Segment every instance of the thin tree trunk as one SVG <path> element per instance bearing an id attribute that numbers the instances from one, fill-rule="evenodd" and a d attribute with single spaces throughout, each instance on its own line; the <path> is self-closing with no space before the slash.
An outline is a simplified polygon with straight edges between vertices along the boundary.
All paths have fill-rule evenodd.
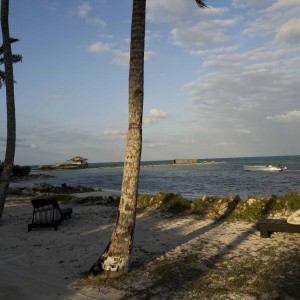
<path id="1" fill-rule="evenodd" d="M 123 176 L 121 197 L 118 216 L 110 242 L 105 251 L 96 263 L 92 267 L 90 272 L 94 274 L 103 273 L 108 276 L 118 276 L 129 271 L 129 269 L 134 237 L 139 176 L 142 145 L 142 129 L 143 107 L 144 81 L 144 55 L 145 33 L 145 22 L 146 0 L 133 0 L 131 32 L 130 64 L 129 79 L 129 122 Z"/>
<path id="2" fill-rule="evenodd" d="M 4 63 L 5 67 L 5 80 L 6 92 L 7 114 L 7 136 L 6 151 L 4 163 L 2 173 L 0 179 L 0 221 L 3 213 L 6 196 L 10 181 L 10 178 L 13 166 L 15 153 L 16 131 L 15 109 L 14 92 L 13 68 L 12 61 L 12 55 L 10 39 L 8 18 L 9 14 L 9 0 L 1 0 L 1 23 L 3 42 Z"/>

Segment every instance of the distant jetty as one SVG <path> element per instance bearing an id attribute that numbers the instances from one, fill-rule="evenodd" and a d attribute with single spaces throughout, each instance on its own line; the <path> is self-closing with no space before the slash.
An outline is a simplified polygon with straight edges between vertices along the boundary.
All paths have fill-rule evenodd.
<path id="1" fill-rule="evenodd" d="M 172 162 L 175 164 L 198 164 L 200 161 L 197 159 L 176 159 Z"/>
<path id="2" fill-rule="evenodd" d="M 88 166 L 87 159 L 80 156 L 76 156 L 64 162 L 61 162 L 50 165 L 42 165 L 38 167 L 38 169 L 43 170 L 65 169 L 76 169 L 87 168 Z"/>
<path id="3" fill-rule="evenodd" d="M 209 165 L 220 164 L 224 164 L 224 162 L 219 162 L 211 160 L 191 159 L 176 159 L 172 160 L 154 163 L 153 162 L 141 162 L 141 168 L 156 167 L 166 166 L 167 167 L 185 166 L 190 165 Z M 118 165 L 102 166 L 96 167 L 102 169 L 107 169 L 122 168 L 125 166 L 122 164 Z"/>

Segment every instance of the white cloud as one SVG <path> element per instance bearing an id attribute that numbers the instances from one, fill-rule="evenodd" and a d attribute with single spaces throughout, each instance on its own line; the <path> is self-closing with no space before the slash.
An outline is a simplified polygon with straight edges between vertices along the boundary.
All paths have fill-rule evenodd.
<path id="1" fill-rule="evenodd" d="M 115 64 L 119 65 L 128 66 L 130 58 L 130 52 L 128 51 L 117 50 L 113 50 L 112 53 L 113 57 L 112 62 Z M 149 61 L 150 59 L 154 54 L 154 52 L 150 51 L 145 51 L 144 54 L 144 58 L 145 62 Z"/>
<path id="2" fill-rule="evenodd" d="M 267 116 L 267 118 L 265 119 L 270 120 L 276 122 L 299 122 L 300 120 L 300 110 L 294 110 L 290 111 L 286 112 L 288 113 L 276 115 L 271 116 Z"/>
<path id="3" fill-rule="evenodd" d="M 148 115 L 144 117 L 144 121 L 143 119 L 144 124 L 153 124 L 159 122 L 159 120 L 168 118 L 170 116 L 169 114 L 158 109 L 154 108 L 155 109 L 151 109 Z"/>
<path id="4" fill-rule="evenodd" d="M 87 16 L 92 9 L 91 5 L 87 2 L 85 2 L 79 6 L 78 9 L 78 16 L 82 18 L 88 17 Z"/>
<path id="5" fill-rule="evenodd" d="M 87 18 L 86 21 L 88 24 L 95 26 L 98 26 L 102 28 L 104 28 L 106 26 L 106 22 L 104 22 L 100 17 L 97 17 L 93 18 Z"/>
<path id="6" fill-rule="evenodd" d="M 243 134 L 241 135 L 247 134 L 251 134 L 252 133 L 251 130 L 243 128 L 238 128 L 240 129 L 236 129 L 236 132 L 239 134 Z"/>
<path id="7" fill-rule="evenodd" d="M 117 129 L 108 129 L 103 132 L 103 133 L 105 136 L 116 137 L 125 137 L 126 135 L 127 134 Z"/>
<path id="8" fill-rule="evenodd" d="M 32 144 L 28 144 L 23 142 L 17 142 L 16 145 L 16 149 L 20 148 L 28 150 L 34 150 L 39 149 L 39 146 L 35 144 L 31 143 Z"/>
<path id="9" fill-rule="evenodd" d="M 37 145 L 33 143 L 28 143 L 23 139 L 16 139 L 16 149 L 20 148 L 24 150 L 34 150 L 39 148 L 38 145 Z M 6 147 L 6 138 L 2 137 L 0 137 L 0 147 Z"/>
<path id="10" fill-rule="evenodd" d="M 300 5 L 299 0 L 277 0 L 273 5 L 268 8 L 268 11 L 281 10 L 283 8 L 291 6 Z"/>
<path id="11" fill-rule="evenodd" d="M 276 40 L 280 42 L 295 43 L 299 43 L 300 41 L 300 18 L 294 18 L 285 23 L 278 29 L 275 39 Z"/>
<path id="12" fill-rule="evenodd" d="M 235 18 L 227 19 L 218 19 L 207 21 L 202 21 L 197 23 L 193 25 L 186 23 L 176 27 L 171 30 L 171 35 L 175 45 L 178 45 L 186 48 L 195 49 L 207 47 L 217 44 L 221 44 L 226 42 L 229 38 L 226 32 L 227 28 L 237 24 L 242 20 L 239 16 Z"/>
<path id="13" fill-rule="evenodd" d="M 130 57 L 130 55 L 129 51 L 115 50 L 112 51 L 113 57 L 113 59 L 112 60 L 114 64 L 128 66 Z"/>
<path id="14" fill-rule="evenodd" d="M 259 0 L 250 0 L 252 1 L 246 0 L 232 0 L 232 6 L 235 8 L 245 8 L 249 7 L 258 6 L 268 5 L 268 4 L 273 2 L 275 0 L 263 0 L 265 1 Z"/>
<path id="15" fill-rule="evenodd" d="M 267 131 L 275 131 L 280 124 L 271 123 L 266 121 L 280 121 L 291 119 L 295 121 L 298 117 L 298 111 L 284 115 L 280 115 L 283 110 L 290 111 L 299 106 L 300 82 L 299 71 L 300 67 L 299 50 L 294 47 L 290 48 L 266 48 L 262 47 L 247 52 L 218 54 L 213 52 L 209 55 L 204 55 L 201 76 L 185 86 L 190 90 L 190 98 L 194 106 L 194 111 L 199 113 L 194 122 L 201 128 L 207 128 L 215 136 L 221 138 L 235 139 L 266 134 L 271 134 Z M 214 129 L 222 129 L 227 130 L 222 135 Z M 235 135 L 229 137 L 230 133 L 234 133 Z"/>
<path id="16" fill-rule="evenodd" d="M 190 2 L 178 0 L 163 0 L 165 1 L 157 0 L 152 0 L 146 5 L 148 6 L 147 11 L 147 19 L 151 21 L 170 22 L 177 21 L 187 16 L 191 16 L 193 12 L 193 8 L 196 6 L 192 6 Z M 197 3 L 192 3 L 195 5 Z"/>
<path id="17" fill-rule="evenodd" d="M 165 1 L 157 0 L 151 0 L 147 5 L 147 20 L 155 22 L 174 23 L 188 20 L 198 16 L 223 15 L 229 10 L 225 7 L 215 7 L 211 6 L 206 9 L 202 9 L 198 7 L 194 1 L 170 0 L 163 0 Z"/>
<path id="18" fill-rule="evenodd" d="M 194 1 L 170 0 L 150 0 L 148 6 L 147 15 L 148 21 L 168 23 L 174 27 L 171 30 L 171 37 L 175 45 L 177 45 L 188 48 L 197 48 L 207 46 L 218 43 L 223 43 L 229 39 L 226 33 L 227 28 L 234 25 L 242 19 L 242 17 L 238 17 L 226 18 L 225 15 L 229 12 L 228 7 L 215 7 L 211 6 L 206 9 L 200 9 Z"/>
<path id="19" fill-rule="evenodd" d="M 189 144 L 195 144 L 196 142 L 196 140 L 192 138 L 188 139 L 186 139 L 185 138 L 184 143 Z"/>
<path id="20" fill-rule="evenodd" d="M 256 17 L 253 21 L 249 22 L 243 32 L 250 37 L 254 37 L 258 36 L 263 37 L 273 37 L 277 35 L 280 28 L 286 23 L 290 20 L 294 18 L 299 18 L 300 12 L 300 0 L 279 0 L 266 8 L 257 12 Z"/>
<path id="21" fill-rule="evenodd" d="M 144 58 L 145 62 L 148 62 L 153 55 L 154 57 L 155 53 L 152 51 L 145 51 L 144 54 Z"/>
<path id="22" fill-rule="evenodd" d="M 98 41 L 89 46 L 88 51 L 88 52 L 96 54 L 103 54 L 111 51 L 113 45 L 109 43 L 104 43 L 100 41 Z"/>
<path id="23" fill-rule="evenodd" d="M 162 147 L 167 145 L 167 143 L 163 142 L 159 142 L 155 143 L 153 142 L 149 142 L 145 141 L 147 142 L 143 142 L 143 147 L 148 148 L 157 148 Z"/>
<path id="24" fill-rule="evenodd" d="M 112 56 L 112 63 L 119 65 L 128 66 L 129 64 L 130 56 L 130 52 L 117 49 L 113 49 L 113 44 L 109 43 L 105 43 L 100 41 L 94 43 L 88 47 L 88 52 L 99 55 L 104 55 L 102 54 L 110 53 Z M 144 56 L 145 62 L 149 61 L 152 56 L 156 54 L 155 53 L 151 51 L 145 51 Z"/>
<path id="25" fill-rule="evenodd" d="M 199 34 L 201 27 L 203 30 L 201 23 L 193 26 L 189 26 L 183 27 L 185 26 L 175 28 L 171 31 L 171 35 L 175 45 L 176 45 L 188 48 L 203 48 L 204 46 L 208 46 L 213 44 L 225 42 L 227 38 L 225 34 L 220 31 L 214 31 L 207 23 L 203 23 L 203 26 L 206 27 L 204 31 Z"/>

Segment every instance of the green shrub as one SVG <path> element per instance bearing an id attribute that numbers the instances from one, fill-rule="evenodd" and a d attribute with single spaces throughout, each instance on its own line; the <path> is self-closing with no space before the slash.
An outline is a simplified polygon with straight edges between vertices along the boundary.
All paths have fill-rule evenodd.
<path id="1" fill-rule="evenodd" d="M 138 206 L 143 209 L 152 208 L 176 214 L 181 213 L 190 213 L 199 217 L 216 220 L 225 219 L 229 221 L 235 221 L 256 222 L 263 218 L 272 217 L 277 214 L 281 214 L 284 218 L 300 208 L 300 191 L 297 192 L 293 192 L 280 196 L 270 196 L 260 199 L 249 199 L 246 201 L 241 200 L 238 195 L 225 197 L 211 196 L 207 196 L 191 201 L 184 198 L 181 195 L 172 193 L 162 192 L 155 195 L 147 194 L 139 195 L 138 200 Z"/>
<path id="2" fill-rule="evenodd" d="M 180 195 L 171 193 L 161 192 L 156 195 L 157 199 L 158 202 L 159 200 L 160 206 L 164 211 L 165 211 L 176 214 L 185 212 L 191 208 L 191 201 L 188 200 L 184 198 Z"/>
<path id="3" fill-rule="evenodd" d="M 156 195 L 145 194 L 139 195 L 138 200 L 138 206 L 143 209 L 150 208 L 159 208 L 164 211 L 176 214 L 185 212 L 191 208 L 191 201 L 188 200 L 182 197 L 181 195 L 177 194 L 169 193 L 165 192 L 161 192 Z"/>
<path id="4" fill-rule="evenodd" d="M 257 221 L 263 218 L 269 217 L 273 217 L 274 215 L 279 214 L 283 216 L 287 216 L 296 210 L 300 209 L 300 192 L 292 192 L 284 195 L 278 196 L 269 196 L 262 199 L 257 199 L 252 202 L 246 201 L 240 202 L 233 213 L 229 218 L 229 220 L 240 221 L 238 220 L 249 222 Z"/>
<path id="5" fill-rule="evenodd" d="M 214 196 L 205 196 L 202 198 L 193 200 L 191 206 L 191 213 L 201 217 L 205 217 L 213 220 L 228 219 L 234 212 L 237 206 L 241 200 L 237 194 L 233 196 L 220 197 Z"/>
<path id="6" fill-rule="evenodd" d="M 20 177 L 29 175 L 30 171 L 31 171 L 31 167 L 29 166 L 24 166 L 14 165 L 12 171 L 12 176 L 16 177 Z M 3 161 L 0 165 L 0 174 L 2 173 L 3 167 Z"/>
<path id="7" fill-rule="evenodd" d="M 287 212 L 296 211 L 296 210 L 300 209 L 300 191 L 294 191 L 296 192 L 291 192 L 280 196 L 276 196 L 271 208 L 271 212 L 273 213 L 282 212 Z"/>
<path id="8" fill-rule="evenodd" d="M 23 166 L 15 165 L 13 166 L 12 175 L 16 177 L 21 177 L 29 175 L 30 171 L 31 171 L 31 167 L 29 166 Z"/>
<path id="9" fill-rule="evenodd" d="M 228 220 L 233 221 L 255 222 L 259 220 L 268 214 L 269 209 L 267 209 L 268 205 L 268 200 L 264 199 L 258 199 L 254 201 L 256 202 L 250 203 L 246 201 L 241 202 L 237 205 L 235 210 L 233 212 L 228 218 Z"/>
<path id="10" fill-rule="evenodd" d="M 215 207 L 214 202 L 215 202 L 221 198 L 216 197 L 212 197 L 204 196 L 206 197 L 195 199 L 193 200 L 191 206 L 191 213 L 197 215 L 201 217 L 204 217 L 208 215 L 214 208 Z"/>
<path id="11" fill-rule="evenodd" d="M 138 197 L 138 207 L 142 209 L 153 208 L 157 207 L 158 206 L 158 202 L 155 195 L 147 194 L 139 194 Z"/>

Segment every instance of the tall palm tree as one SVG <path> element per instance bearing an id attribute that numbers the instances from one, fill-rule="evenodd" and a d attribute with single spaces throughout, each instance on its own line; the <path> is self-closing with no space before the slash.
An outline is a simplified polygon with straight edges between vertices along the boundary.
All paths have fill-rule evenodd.
<path id="1" fill-rule="evenodd" d="M 131 31 L 130 61 L 129 80 L 129 123 L 127 137 L 127 143 L 124 164 L 124 168 L 121 197 L 117 219 L 110 242 L 102 255 L 89 271 L 94 275 L 102 273 L 107 276 L 119 276 L 125 273 L 129 270 L 131 256 L 133 244 L 134 236 L 138 190 L 138 185 L 142 147 L 142 129 L 143 109 L 144 87 L 144 56 L 146 0 L 133 0 Z M 200 0 L 195 1 L 202 8 L 206 7 L 205 1 Z"/>
<path id="2" fill-rule="evenodd" d="M 9 0 L 1 0 L 1 23 L 3 43 L 3 52 L 5 71 L 4 75 L 5 77 L 6 92 L 7 114 L 7 138 L 5 159 L 4 161 L 3 168 L 0 179 L 0 221 L 3 213 L 6 196 L 10 181 L 10 176 L 12 171 L 14 160 L 15 153 L 16 131 L 15 111 L 14 90 L 13 67 L 13 57 L 11 49 L 11 41 L 9 31 L 9 24 L 8 20 L 9 12 Z"/>

